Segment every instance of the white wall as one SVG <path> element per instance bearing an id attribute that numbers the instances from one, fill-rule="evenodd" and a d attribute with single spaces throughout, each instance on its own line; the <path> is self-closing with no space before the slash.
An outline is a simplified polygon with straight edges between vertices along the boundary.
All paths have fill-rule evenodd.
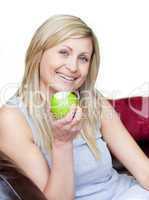
<path id="1" fill-rule="evenodd" d="M 149 69 L 148 71 L 149 61 L 148 55 L 149 49 L 149 11 L 148 0 L 100 0 L 96 1 L 66 0 L 56 0 L 52 1 L 48 0 L 24 0 L 26 1 L 15 0 L 11 1 L 5 0 L 0 6 L 0 88 L 0 104 L 5 99 L 12 95 L 16 89 L 22 78 L 24 70 L 24 63 L 25 53 L 34 32 L 40 24 L 53 14 L 70 14 L 79 16 L 91 26 L 96 34 L 99 40 L 101 51 L 101 64 L 96 87 L 100 90 L 107 96 L 116 98 L 128 96 L 140 95 L 149 95 Z"/>

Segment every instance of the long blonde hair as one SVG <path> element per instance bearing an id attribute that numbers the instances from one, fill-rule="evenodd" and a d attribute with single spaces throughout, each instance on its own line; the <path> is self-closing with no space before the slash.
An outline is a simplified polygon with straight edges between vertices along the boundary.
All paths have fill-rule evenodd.
<path id="1" fill-rule="evenodd" d="M 91 28 L 78 17 L 69 15 L 54 15 L 45 21 L 36 31 L 31 41 L 26 54 L 25 63 L 25 71 L 23 79 L 21 85 L 16 93 L 24 102 L 26 106 L 28 112 L 35 124 L 37 129 L 37 137 L 35 142 L 43 149 L 46 148 L 50 154 L 52 147 L 52 141 L 53 137 L 51 128 L 49 122 L 48 118 L 44 114 L 44 107 L 40 107 L 40 110 L 33 106 L 35 101 L 36 105 L 41 101 L 40 95 L 35 96 L 31 98 L 31 93 L 39 91 L 39 67 L 43 52 L 48 49 L 70 38 L 78 37 L 80 38 L 91 37 L 93 45 L 93 52 L 89 70 L 87 77 L 83 85 L 79 88 L 80 96 L 81 107 L 83 107 L 84 119 L 84 123 L 82 127 L 81 135 L 86 142 L 87 142 L 88 146 L 96 159 L 99 159 L 99 151 L 96 145 L 95 133 L 98 128 L 100 128 L 100 97 L 102 97 L 101 93 L 95 89 L 95 84 L 98 73 L 100 61 L 99 48 L 97 39 Z"/>

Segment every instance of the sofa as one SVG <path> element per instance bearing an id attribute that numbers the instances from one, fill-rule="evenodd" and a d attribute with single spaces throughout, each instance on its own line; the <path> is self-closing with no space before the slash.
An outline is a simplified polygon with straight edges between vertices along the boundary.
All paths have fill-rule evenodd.
<path id="1" fill-rule="evenodd" d="M 46 200 L 45 196 L 31 180 L 25 176 L 23 172 L 15 166 L 15 165 L 4 153 L 0 151 L 0 200 Z"/>
<path id="2" fill-rule="evenodd" d="M 119 115 L 122 122 L 126 128 L 138 144 L 147 156 L 149 157 L 149 97 L 137 96 L 133 96 L 135 97 L 130 97 L 115 99 L 109 99 L 109 101 Z M 121 173 L 129 173 L 121 163 L 112 155 L 113 161 L 113 166 Z"/>
<path id="3" fill-rule="evenodd" d="M 135 96 L 136 97 L 131 97 L 115 99 L 107 99 L 119 115 L 122 122 L 127 129 L 147 156 L 149 156 L 149 97 Z M 20 170 L 15 167 L 15 165 L 11 165 L 11 161 L 9 161 L 5 155 L 0 151 L 0 200 L 47 200 L 43 194 L 30 179 L 25 176 Z M 118 170 L 121 173 L 129 173 L 121 163 L 111 154 L 113 159 L 113 164 L 114 168 Z"/>

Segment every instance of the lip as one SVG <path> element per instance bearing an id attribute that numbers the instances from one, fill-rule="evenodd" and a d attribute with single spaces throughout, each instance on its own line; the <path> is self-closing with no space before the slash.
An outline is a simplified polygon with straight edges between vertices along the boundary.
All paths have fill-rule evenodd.
<path id="1" fill-rule="evenodd" d="M 63 73 L 59 72 L 55 72 L 60 75 L 60 74 L 65 76 L 69 78 L 73 78 L 74 80 L 73 81 L 77 79 L 79 77 L 77 76 L 73 76 L 67 75 Z"/>
<path id="2" fill-rule="evenodd" d="M 62 80 L 64 82 L 69 83 L 73 83 L 75 80 L 76 79 L 72 80 L 68 80 L 59 75 L 59 73 L 57 73 L 58 78 Z"/>

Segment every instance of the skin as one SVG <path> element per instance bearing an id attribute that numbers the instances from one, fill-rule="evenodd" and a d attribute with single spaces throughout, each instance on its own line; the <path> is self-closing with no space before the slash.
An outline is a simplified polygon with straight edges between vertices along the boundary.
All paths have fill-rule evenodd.
<path id="1" fill-rule="evenodd" d="M 53 131 L 56 139 L 53 145 L 53 149 L 52 153 L 53 161 L 52 171 L 48 166 L 46 161 L 39 149 L 35 144 L 32 137 L 32 132 L 25 118 L 17 108 L 10 108 L 4 105 L 0 110 L 0 150 L 6 153 L 26 174 L 44 193 L 48 199 L 56 199 L 67 200 L 74 199 L 74 173 L 73 146 L 71 142 L 73 137 L 78 131 L 71 125 L 78 124 L 81 118 L 81 110 L 76 112 L 75 116 L 79 116 L 72 118 L 73 112 L 72 110 L 66 118 L 52 124 L 55 130 L 60 130 L 60 132 Z M 141 185 L 146 189 L 149 190 L 149 160 L 147 157 L 132 138 L 120 120 L 118 115 L 114 110 L 107 100 L 105 100 L 102 110 L 101 117 L 101 132 L 106 142 L 110 149 L 114 154 L 136 178 Z M 69 89 L 73 88 L 78 89 L 85 79 L 89 70 L 83 68 L 90 65 L 80 63 L 80 60 L 78 56 L 82 51 L 91 49 L 91 44 L 89 40 L 76 39 L 72 41 L 69 40 L 64 42 L 73 42 L 73 52 L 70 53 L 68 57 L 59 57 L 60 55 L 54 51 L 55 53 L 51 53 L 56 47 L 57 51 L 58 45 L 53 48 L 49 49 L 50 55 L 45 52 L 42 57 L 40 74 L 41 76 L 41 90 L 44 92 L 48 91 L 50 93 L 64 89 Z M 56 70 L 60 70 L 60 72 L 66 72 L 74 75 L 80 75 L 80 78 L 71 84 L 65 84 L 56 77 Z M 49 88 L 48 85 L 49 81 L 55 84 Z M 72 65 L 69 61 L 76 61 L 77 65 Z M 112 113 L 112 118 L 108 118 L 110 113 Z M 58 59 L 51 59 L 56 58 L 57 55 Z M 86 49 L 82 48 L 86 46 Z M 58 82 L 58 85 L 54 85 Z M 61 143 L 57 141 L 62 141 Z"/>
<path id="2" fill-rule="evenodd" d="M 17 108 L 11 108 L 4 106 L 0 110 L 0 126 L 1 132 L 0 149 L 16 163 L 25 173 L 44 193 L 47 199 L 56 199 L 67 200 L 73 199 L 74 191 L 73 153 L 73 139 L 79 132 L 81 128 L 80 123 L 82 116 L 82 109 L 79 107 L 73 107 L 66 117 L 60 120 L 52 121 L 49 110 L 47 109 L 49 118 L 53 131 L 54 138 L 52 151 L 53 163 L 52 171 L 49 167 L 45 159 L 39 149 L 35 144 L 32 136 L 33 134 L 31 129 L 24 117 Z M 44 52 L 40 64 L 40 88 L 42 92 L 52 94 L 57 91 L 77 89 L 82 85 L 85 80 L 88 73 L 92 51 L 92 43 L 90 38 L 83 38 L 81 39 L 70 39 Z M 65 74 L 78 77 L 78 79 L 69 84 L 64 82 L 57 76 L 56 71 L 65 73 Z M 69 163 L 69 164 L 64 167 L 64 163 Z M 65 49 L 65 53 L 59 52 Z M 64 44 L 70 47 L 63 47 Z M 49 87 L 49 82 L 53 86 Z M 87 56 L 89 60 L 85 61 Z M 89 52 L 85 54 L 86 50 Z M 34 170 L 38 167 L 38 170 Z M 70 49 L 71 46 L 72 52 Z"/>
<path id="3" fill-rule="evenodd" d="M 93 49 L 92 42 L 91 38 L 76 38 L 72 39 L 69 39 L 49 49 L 44 52 L 40 63 L 40 90 L 46 94 L 46 92 L 50 92 L 50 95 L 56 92 L 67 90 L 65 91 L 72 90 L 77 90 L 84 82 L 87 76 L 90 64 L 90 61 Z M 64 80 L 56 73 L 58 72 L 64 74 L 70 77 L 77 77 L 77 79 L 72 82 L 64 82 Z"/>
<path id="4" fill-rule="evenodd" d="M 67 91 L 76 90 L 83 84 L 86 79 L 89 70 L 91 58 L 93 50 L 92 40 L 88 37 L 89 38 L 77 38 L 69 39 L 45 51 L 42 57 L 40 64 L 40 89 L 45 95 L 47 94 L 50 96 L 56 92 L 63 91 Z M 70 112 L 63 118 L 59 120 L 54 121 L 50 112 L 49 104 L 47 103 L 46 107 L 47 109 L 47 114 L 49 118 L 55 142 L 71 142 L 77 135 L 79 138 L 79 134 L 81 130 L 82 107 L 76 106 L 72 107 Z M 65 76 L 77 78 L 72 81 L 66 81 L 65 79 L 61 78 L 61 74 L 64 74 Z"/>

